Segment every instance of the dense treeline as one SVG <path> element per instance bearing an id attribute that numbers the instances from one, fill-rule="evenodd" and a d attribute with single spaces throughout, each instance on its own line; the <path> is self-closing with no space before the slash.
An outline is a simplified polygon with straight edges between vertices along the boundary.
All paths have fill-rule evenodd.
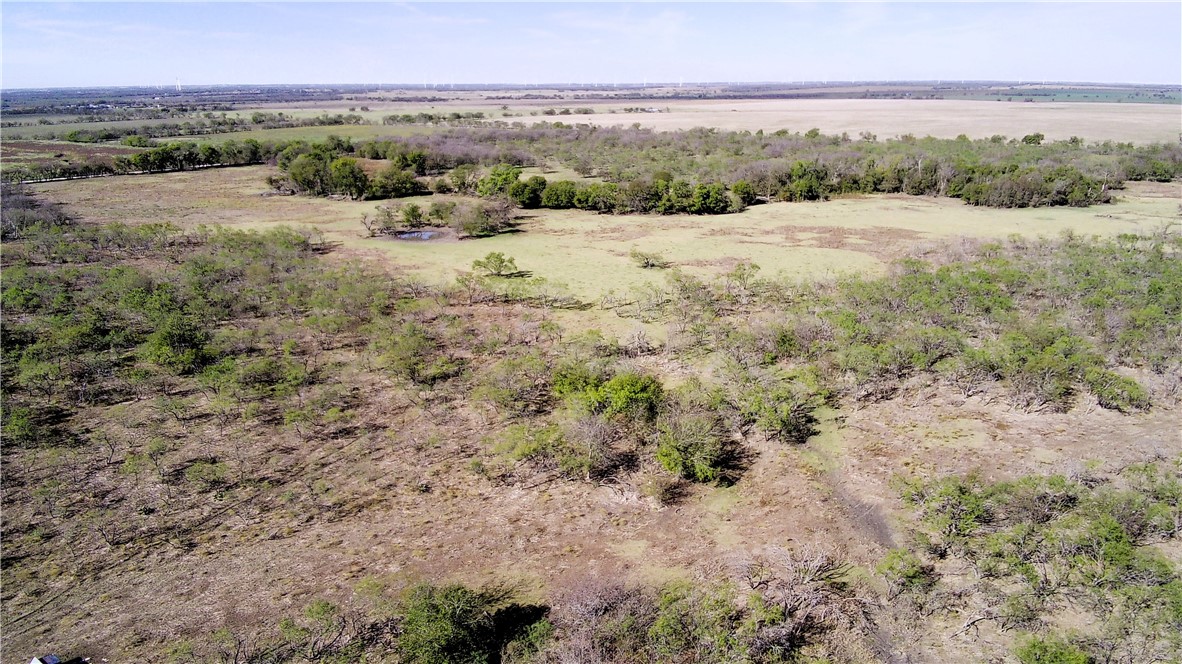
<path id="1" fill-rule="evenodd" d="M 421 112 L 413 114 L 392 114 L 382 118 L 382 125 L 411 124 L 429 124 L 462 123 L 476 124 L 485 119 L 485 113 L 477 111 L 478 112 L 465 112 L 433 113 Z"/>
<path id="2" fill-rule="evenodd" d="M 10 106 L 7 99 L 4 105 L 4 114 L 13 116 L 32 115 L 62 115 L 79 114 L 76 119 L 62 122 L 102 122 L 116 120 L 147 119 L 158 119 L 194 113 L 208 113 L 234 110 L 234 105 L 222 103 L 177 103 L 165 105 L 155 99 L 150 102 L 140 101 L 124 101 L 120 102 L 115 99 L 91 99 L 70 103 L 55 103 L 40 105 L 31 105 L 20 103 Z M 53 124 L 47 118 L 42 124 Z"/>
<path id="3" fill-rule="evenodd" d="M 0 127 L 49 126 L 58 124 L 102 123 L 141 120 L 196 119 L 204 118 L 211 119 L 215 117 L 211 111 L 202 113 L 194 111 L 164 108 L 124 108 L 120 109 L 104 108 L 102 109 L 90 109 L 91 113 L 71 118 L 65 117 L 55 120 L 45 117 L 38 118 L 35 122 L 27 120 L 10 120 L 0 121 Z"/>

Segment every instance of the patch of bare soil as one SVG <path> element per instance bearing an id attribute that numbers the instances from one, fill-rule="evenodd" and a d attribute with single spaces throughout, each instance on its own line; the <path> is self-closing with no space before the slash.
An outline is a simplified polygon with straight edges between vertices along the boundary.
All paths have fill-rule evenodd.
<path id="1" fill-rule="evenodd" d="M 608 220 L 594 227 L 578 233 L 599 240 L 607 240 L 621 242 L 627 242 L 634 241 L 651 236 L 654 231 L 692 227 L 684 221 L 673 225 L 667 221 L 662 221 L 660 217 L 643 217 L 645 223 L 637 223 L 634 217 L 630 223 L 613 223 Z M 605 221 L 612 218 L 604 216 Z"/>
<path id="2" fill-rule="evenodd" d="M 1182 197 L 1182 182 L 1177 181 L 1169 182 L 1134 181 L 1125 182 L 1125 188 L 1123 193 L 1129 196 L 1147 198 L 1169 198 L 1174 199 Z"/>
<path id="3" fill-rule="evenodd" d="M 924 238 L 922 233 L 905 229 L 878 226 L 874 227 L 853 229 L 831 226 L 783 226 L 771 230 L 784 237 L 789 246 L 807 246 L 855 251 L 884 259 L 899 257 L 911 249 Z"/>

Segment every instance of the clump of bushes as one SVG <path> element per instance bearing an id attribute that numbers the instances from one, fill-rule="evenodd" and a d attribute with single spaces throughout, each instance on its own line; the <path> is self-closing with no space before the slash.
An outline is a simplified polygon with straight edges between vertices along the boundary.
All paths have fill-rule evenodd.
<path id="1" fill-rule="evenodd" d="M 669 472 L 694 482 L 713 482 L 721 479 L 724 466 L 727 460 L 727 449 L 720 419 L 715 412 L 685 412 L 675 411 L 663 415 L 657 424 L 657 445 L 655 455 L 657 461 Z"/>
<path id="2" fill-rule="evenodd" d="M 482 664 L 500 656 L 503 649 L 516 640 L 522 640 L 512 648 L 525 654 L 544 643 L 550 631 L 544 617 L 546 607 L 523 605 L 512 602 L 512 589 L 502 586 L 493 586 L 475 590 L 460 584 L 433 585 L 420 583 L 406 592 L 401 604 L 400 633 L 397 640 L 397 649 L 404 661 L 419 664 Z"/>
<path id="3" fill-rule="evenodd" d="M 894 596 L 904 592 L 925 592 L 933 587 L 937 580 L 933 566 L 925 563 L 916 555 L 906 549 L 893 549 L 875 566 L 875 571 L 886 579 L 890 585 L 888 595 Z"/>

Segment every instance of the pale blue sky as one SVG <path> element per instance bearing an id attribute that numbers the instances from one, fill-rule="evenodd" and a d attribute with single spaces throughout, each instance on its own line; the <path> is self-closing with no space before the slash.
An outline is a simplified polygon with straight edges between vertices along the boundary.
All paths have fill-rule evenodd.
<path id="1" fill-rule="evenodd" d="M 1182 83 L 1182 2 L 1153 3 L 583 3 L 311 3 L 307 2 L 217 3 L 2 3 L 3 88 L 126 85 L 249 83 L 597 83 L 638 82 L 961 79 Z"/>

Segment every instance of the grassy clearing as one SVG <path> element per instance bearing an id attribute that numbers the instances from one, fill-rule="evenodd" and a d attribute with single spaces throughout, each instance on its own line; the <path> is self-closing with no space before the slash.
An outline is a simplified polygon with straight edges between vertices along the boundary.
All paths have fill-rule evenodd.
<path id="1" fill-rule="evenodd" d="M 791 279 L 830 277 L 845 273 L 880 274 L 888 261 L 927 243 L 958 236 L 1004 238 L 1012 234 L 1053 237 L 1069 229 L 1083 235 L 1147 232 L 1178 219 L 1179 185 L 1131 184 L 1116 204 L 1082 209 L 1072 208 L 996 210 L 970 207 L 953 200 L 900 196 L 859 197 L 819 203 L 778 203 L 753 207 L 740 214 L 715 216 L 603 216 L 575 210 L 526 210 L 517 232 L 474 241 L 412 242 L 363 237 L 360 216 L 373 212 L 376 203 L 265 195 L 268 166 L 113 178 L 38 185 L 37 189 L 67 204 L 73 212 L 91 221 L 141 223 L 167 220 L 187 228 L 209 223 L 260 229 L 283 224 L 315 227 L 346 251 L 385 256 L 392 268 L 431 282 L 449 281 L 491 251 L 513 256 L 521 269 L 569 287 L 572 293 L 588 301 L 612 292 L 623 294 L 646 283 L 664 283 L 663 270 L 640 269 L 629 256 L 630 249 L 660 253 L 675 266 L 702 278 L 723 274 L 745 259 L 762 266 L 761 276 L 779 275 Z M 407 199 L 425 206 L 434 198 Z"/>
<path id="2" fill-rule="evenodd" d="M 602 182 L 604 178 L 594 177 L 584 177 L 571 168 L 557 163 L 548 163 L 540 167 L 526 167 L 522 169 L 521 179 L 527 179 L 533 176 L 541 176 L 546 178 L 551 181 L 555 181 L 568 180 L 578 182 Z"/>

